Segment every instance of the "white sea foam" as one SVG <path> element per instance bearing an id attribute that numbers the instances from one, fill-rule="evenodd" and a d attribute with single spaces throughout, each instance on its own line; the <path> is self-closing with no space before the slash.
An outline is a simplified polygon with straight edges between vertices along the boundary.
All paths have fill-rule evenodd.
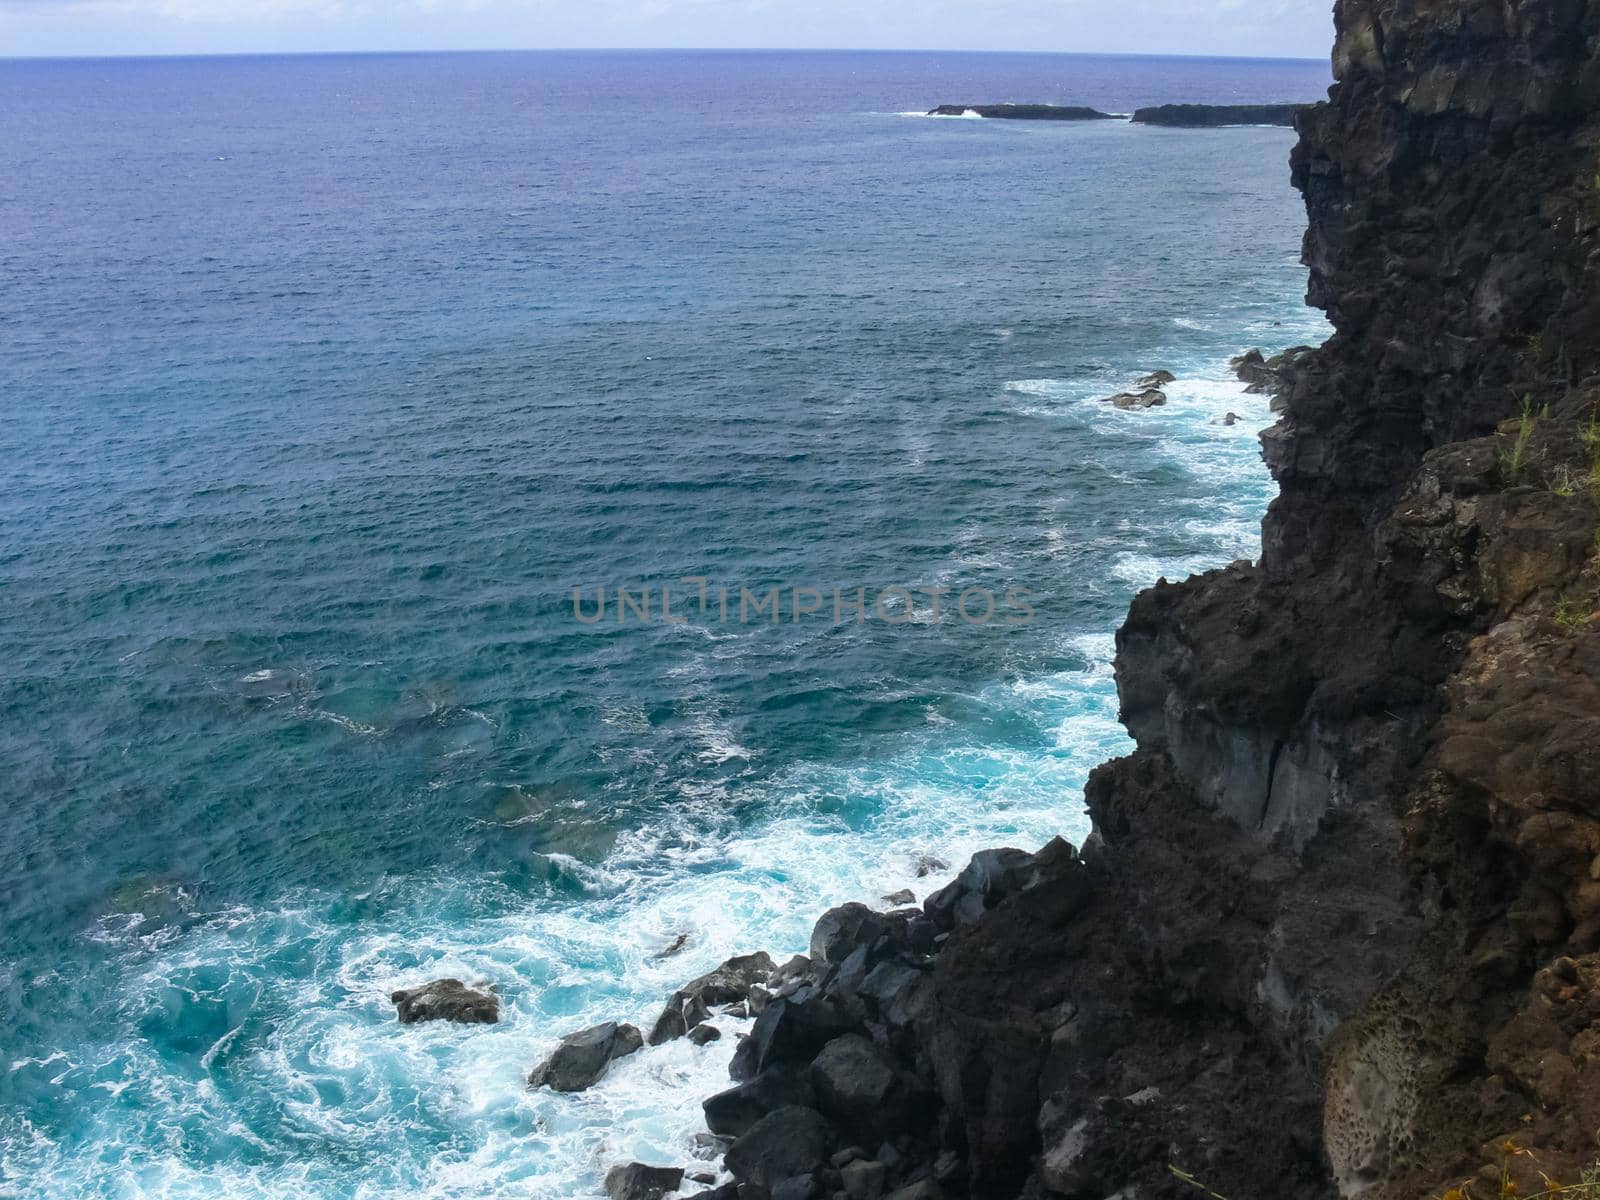
<path id="1" fill-rule="evenodd" d="M 735 952 L 764 948 L 781 957 L 805 948 L 812 920 L 829 905 L 909 888 L 922 899 L 980 848 L 1085 836 L 1080 790 L 1091 767 L 1126 750 L 1110 663 L 1115 641 L 1109 631 L 1063 637 L 1073 670 L 997 682 L 963 700 L 1033 726 L 1037 737 L 952 742 L 949 720 L 938 715 L 872 759 L 805 764 L 734 797 L 719 783 L 683 783 L 678 806 L 620 837 L 598 865 L 553 853 L 551 895 L 516 908 L 497 901 L 495 881 L 390 879 L 362 897 L 294 896 L 269 909 L 236 909 L 151 932 L 126 923 L 98 931 L 104 947 L 125 953 L 129 1037 L 10 1066 L 31 1088 L 76 1090 L 96 1155 L 89 1161 L 15 1118 L 0 1128 L 0 1179 L 28 1179 L 29 1194 L 275 1200 L 311 1195 L 337 1200 L 381 1200 L 400 1193 L 439 1200 L 507 1194 L 562 1200 L 594 1194 L 607 1166 L 624 1160 L 687 1163 L 702 1099 L 725 1086 L 738 1021 L 718 1019 L 725 1038 L 703 1049 L 682 1040 L 621 1060 L 597 1087 L 574 1097 L 526 1089 L 525 1074 L 567 1032 L 610 1018 L 648 1026 L 671 989 Z M 1136 432 L 1165 466 L 1194 474 L 1211 500 L 1172 515 L 1182 553 L 1153 551 L 1136 521 L 1123 521 L 1112 574 L 1128 591 L 1258 552 L 1258 514 L 1272 490 L 1254 436 L 1273 419 L 1263 398 L 1246 395 L 1221 362 L 1180 364 L 1165 408 L 1133 414 L 1095 403 L 1111 375 L 1010 381 L 1005 390 L 1111 437 Z M 496 1027 L 398 1026 L 388 992 L 440 976 L 492 981 L 502 991 L 504 1020 Z M 690 705 L 700 760 L 719 764 L 751 756 L 714 704 Z M 604 700 L 601 721 L 622 732 L 647 730 L 650 716 L 634 701 Z M 989 566 L 976 530 L 957 539 L 960 570 Z M 718 635 L 702 648 L 716 660 L 745 652 L 744 638 Z M 673 674 L 691 695 L 712 666 Z M 748 825 L 731 815 L 736 801 L 767 816 Z M 316 713 L 363 734 L 377 731 L 339 713 Z M 918 877 L 921 856 L 936 855 L 946 868 Z M 680 954 L 655 957 L 681 934 L 688 938 Z M 1049 530 L 1052 552 L 1069 550 L 1061 530 Z M 179 1037 L 191 1027 L 208 1031 L 191 1047 Z M 1212 423 L 1230 410 L 1243 419 L 1231 428 Z"/>
<path id="2" fill-rule="evenodd" d="M 394 881 L 366 899 L 375 914 L 351 926 L 314 894 L 275 910 L 234 910 L 189 929 L 152 955 L 137 950 L 126 990 L 150 1038 L 101 1045 L 90 1062 L 51 1061 L 55 1087 L 100 1087 L 108 1103 L 90 1108 L 100 1128 L 98 1161 L 86 1165 L 43 1139 L 7 1140 L 5 1169 L 32 1173 L 36 1187 L 87 1195 L 125 1193 L 180 1198 L 324 1196 L 374 1200 L 401 1192 L 440 1199 L 505 1193 L 550 1198 L 592 1194 L 606 1166 L 622 1160 L 686 1162 L 701 1121 L 699 1100 L 723 1087 L 737 1023 L 723 1019 L 724 1039 L 702 1050 L 683 1040 L 623 1059 L 597 1087 L 576 1097 L 526 1089 L 524 1074 L 567 1032 L 604 1019 L 650 1023 L 671 989 L 736 951 L 766 948 L 781 957 L 805 948 L 812 919 L 828 905 L 909 888 L 922 898 L 978 850 L 1001 842 L 1034 848 L 1058 833 L 1082 837 L 1081 788 L 1089 768 L 1123 748 L 1105 637 L 1074 645 L 1085 666 L 1057 675 L 995 684 L 971 699 L 1032 718 L 1041 732 L 1038 745 L 948 745 L 945 730 L 905 736 L 900 750 L 879 759 L 798 767 L 768 787 L 769 819 L 743 831 L 701 818 L 700 803 L 624 835 L 599 867 L 550 856 L 584 886 L 584 901 L 553 899 L 522 910 L 473 917 L 475 885 L 450 879 Z M 504 1020 L 494 1027 L 398 1026 L 388 991 L 440 976 L 492 981 L 502 989 Z M 175 1070 L 166 1031 L 217 1021 L 217 1033 L 195 1047 L 191 1070 Z M 204 1139 L 254 1146 L 207 1162 Z M 922 854 L 937 855 L 948 867 L 919 878 Z M 672 958 L 653 957 L 684 932 L 688 944 Z"/>

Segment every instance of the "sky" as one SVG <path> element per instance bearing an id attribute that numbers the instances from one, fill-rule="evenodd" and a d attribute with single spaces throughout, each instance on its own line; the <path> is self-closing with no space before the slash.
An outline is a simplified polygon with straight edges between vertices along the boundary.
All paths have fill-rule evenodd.
<path id="1" fill-rule="evenodd" d="M 552 48 L 787 48 L 1012 50 L 1326 58 L 1332 40 L 1331 0 L 0 0 L 0 56 L 87 55 Z"/>

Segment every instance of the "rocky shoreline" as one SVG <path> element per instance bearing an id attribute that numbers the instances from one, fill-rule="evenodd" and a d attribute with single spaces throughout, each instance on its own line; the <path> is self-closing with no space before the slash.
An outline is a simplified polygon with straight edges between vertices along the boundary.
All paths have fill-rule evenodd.
<path id="1" fill-rule="evenodd" d="M 1512 5 L 1397 6 L 1385 0 L 1337 0 L 1332 99 L 1300 114 L 1291 175 L 1307 202 L 1310 297 L 1336 328 L 1324 347 L 1242 358 L 1235 367 L 1281 411 L 1262 443 L 1281 491 L 1265 522 L 1263 557 L 1141 593 L 1116 638 L 1121 715 L 1138 749 L 1095 770 L 1085 791 L 1094 831 L 1085 845 L 985 851 L 920 906 L 835 908 L 817 923 L 808 954 L 781 966 L 757 954 L 676 992 L 649 1038 L 690 1036 L 718 1009 L 754 1017 L 733 1055 L 729 1089 L 705 1100 L 712 1200 L 1174 1200 L 1206 1193 L 1236 1200 L 1483 1200 L 1563 1194 L 1600 1168 L 1600 262 L 1600 2 L 1524 0 Z M 693 1177 L 638 1165 L 614 1169 L 606 1184 L 614 1200 L 654 1200 Z"/>
<path id="2" fill-rule="evenodd" d="M 1495 1198 L 1577 1184 L 1600 1158 L 1600 427 L 1600 4 L 1529 0 L 1510 6 L 1397 6 L 1376 0 L 1338 0 L 1331 101 L 1300 113 L 1291 175 L 1307 200 L 1310 297 L 1337 330 L 1326 346 L 1237 364 L 1282 413 L 1263 445 L 1281 490 L 1264 525 L 1264 557 L 1142 593 L 1117 637 L 1116 681 L 1136 753 L 1097 769 L 1086 791 L 1095 831 L 1084 846 L 986 852 L 920 908 L 881 913 L 849 905 L 822 918 L 806 960 L 785 966 L 734 1058 L 734 1089 L 707 1101 L 708 1120 L 729 1137 L 727 1197 L 930 1200 L 961 1197 L 1168 1200 L 1206 1190 L 1238 1200 Z"/>

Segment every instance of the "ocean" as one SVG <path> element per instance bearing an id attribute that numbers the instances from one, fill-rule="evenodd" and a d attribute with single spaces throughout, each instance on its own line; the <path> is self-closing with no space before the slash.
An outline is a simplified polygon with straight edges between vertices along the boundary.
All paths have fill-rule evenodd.
<path id="1" fill-rule="evenodd" d="M 702 1098 L 723 1087 L 733 1041 L 646 1049 L 580 1096 L 527 1091 L 524 1077 L 561 1035 L 604 1019 L 651 1023 L 671 989 L 736 952 L 797 953 L 829 904 L 937 887 L 978 848 L 1086 835 L 1081 788 L 1092 766 L 1127 749 L 1110 672 L 1113 632 L 1138 588 L 1253 555 L 1272 488 L 1255 436 L 1273 417 L 1230 376 L 1228 355 L 1322 340 L 1297 257 L 1305 212 L 1288 182 L 1289 129 L 1183 130 L 919 117 L 937 103 L 1059 102 L 1124 113 L 1147 103 L 1317 100 L 1329 83 L 1326 63 L 983 54 L 596 52 L 0 62 L 0 661 L 0 1195 L 19 1197 L 585 1197 L 615 1161 L 688 1162 Z M 504 1015 L 495 1027 L 398 1026 L 388 992 L 448 974 L 500 988 Z M 1097 401 L 1157 368 L 1175 373 L 1166 407 L 1129 413 Z"/>

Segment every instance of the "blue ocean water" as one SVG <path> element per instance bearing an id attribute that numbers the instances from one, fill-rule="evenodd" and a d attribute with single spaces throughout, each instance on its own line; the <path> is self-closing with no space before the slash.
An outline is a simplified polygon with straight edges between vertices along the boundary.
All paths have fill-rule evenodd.
<path id="1" fill-rule="evenodd" d="M 917 860 L 1085 833 L 1080 787 L 1092 765 L 1125 749 L 1109 669 L 1112 630 L 1139 586 L 1253 554 L 1270 487 L 1254 436 L 1272 418 L 1228 376 L 1227 355 L 1321 339 L 1297 259 L 1304 212 L 1286 180 L 1291 131 L 937 120 L 910 115 L 944 102 L 1057 101 L 1125 113 L 1141 103 L 1314 100 L 1327 84 L 1325 64 L 961 54 L 601 53 L 0 62 L 0 661 L 0 1005 L 0 1194 L 32 1197 L 583 1196 L 617 1159 L 682 1162 L 733 1041 L 642 1052 L 581 1097 L 526 1092 L 522 1077 L 560 1035 L 601 1018 L 650 1022 L 670 989 L 736 951 L 797 951 L 827 904 L 941 884 Z M 506 1018 L 494 1028 L 398 1027 L 387 993 L 443 974 L 498 984 Z M 1094 401 L 1156 367 L 1177 373 L 1167 408 L 1128 414 Z M 666 587 L 685 622 L 617 620 L 616 590 Z M 965 620 L 954 606 L 963 591 L 1002 598 L 994 621 Z M 784 612 L 740 621 L 737 598 L 775 588 Z M 833 589 L 867 594 L 867 620 L 834 620 Z"/>

